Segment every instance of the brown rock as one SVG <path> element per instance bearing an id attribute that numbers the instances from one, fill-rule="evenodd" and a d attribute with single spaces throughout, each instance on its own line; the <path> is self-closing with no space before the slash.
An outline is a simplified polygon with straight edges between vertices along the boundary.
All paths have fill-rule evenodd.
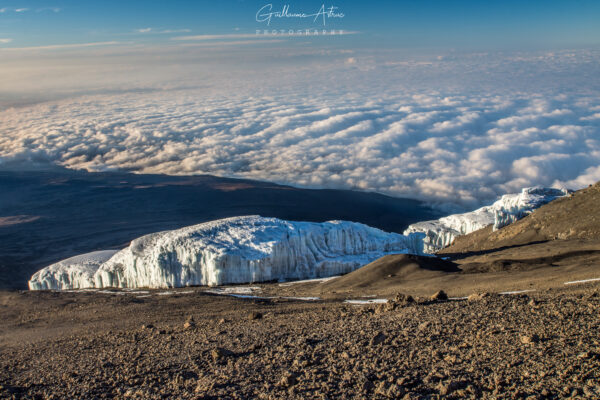
<path id="1" fill-rule="evenodd" d="M 263 318 L 263 314 L 259 312 L 250 312 L 248 316 L 249 319 L 252 320 L 256 320 L 261 319 Z"/>
<path id="2" fill-rule="evenodd" d="M 211 355 L 214 361 L 218 361 L 222 359 L 232 355 L 232 352 L 226 349 L 219 347 L 216 348 L 211 351 Z"/>
<path id="3" fill-rule="evenodd" d="M 405 304 L 413 303 L 414 302 L 414 298 L 412 296 L 401 293 L 399 293 L 395 296 L 394 301 L 395 303 L 402 304 L 402 305 Z"/>
<path id="4" fill-rule="evenodd" d="M 289 387 L 295 385 L 297 381 L 297 375 L 294 373 L 287 371 L 284 375 L 280 380 L 277 385 L 281 387 Z"/>
<path id="5" fill-rule="evenodd" d="M 195 327 L 196 325 L 196 324 L 192 316 L 190 316 L 186 321 L 184 324 L 184 329 L 191 329 Z"/>
<path id="6" fill-rule="evenodd" d="M 475 293 L 470 295 L 469 295 L 467 299 L 470 303 L 471 302 L 479 301 L 490 295 L 487 293 Z"/>
<path id="7" fill-rule="evenodd" d="M 441 301 L 446 300 L 448 299 L 448 295 L 442 290 L 440 290 L 430 297 L 430 300 L 435 301 Z"/>
<path id="8" fill-rule="evenodd" d="M 438 387 L 441 396 L 446 396 L 450 394 L 461 387 L 461 383 L 457 381 L 450 381 L 446 383 L 440 383 Z"/>
<path id="9" fill-rule="evenodd" d="M 387 337 L 386 335 L 381 332 L 379 332 L 371 339 L 370 344 L 371 346 L 378 345 L 384 342 Z"/>
<path id="10" fill-rule="evenodd" d="M 537 334 L 534 334 L 530 335 L 522 335 L 520 338 L 521 343 L 526 344 L 530 344 L 535 343 L 539 341 L 539 337 Z"/>
<path id="11" fill-rule="evenodd" d="M 586 351 L 578 354 L 577 357 L 579 359 L 587 359 L 592 358 L 592 353 L 590 351 Z"/>

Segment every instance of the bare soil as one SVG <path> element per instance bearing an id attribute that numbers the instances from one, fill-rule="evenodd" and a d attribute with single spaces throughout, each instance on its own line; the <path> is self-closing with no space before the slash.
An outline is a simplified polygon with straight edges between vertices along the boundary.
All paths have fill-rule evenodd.
<path id="1" fill-rule="evenodd" d="M 0 399 L 73 398 L 206 399 L 229 398 L 299 399 L 314 398 L 380 399 L 495 398 L 600 398 L 600 282 L 589 282 L 512 295 L 475 294 L 468 300 L 436 300 L 416 295 L 413 303 L 402 296 L 383 305 L 351 305 L 336 299 L 312 301 L 228 297 L 206 293 L 207 288 L 189 288 L 165 291 L 65 292 L 0 292 Z M 322 282 L 285 286 L 265 284 L 257 296 L 287 296 L 301 286 L 321 286 Z M 429 279 L 429 295 L 440 281 Z M 488 274 L 479 273 L 472 276 L 484 278 Z"/>

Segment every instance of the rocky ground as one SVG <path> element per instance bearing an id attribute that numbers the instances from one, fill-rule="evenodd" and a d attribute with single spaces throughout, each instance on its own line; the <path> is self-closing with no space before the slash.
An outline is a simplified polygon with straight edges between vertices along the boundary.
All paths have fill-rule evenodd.
<path id="1" fill-rule="evenodd" d="M 110 294 L 104 293 L 0 292 L 0 398 L 73 398 L 206 399 L 226 398 L 335 399 L 391 398 L 420 399 L 453 398 L 600 398 L 600 298 L 599 281 L 514 295 L 473 295 L 467 300 L 446 300 L 442 292 L 436 299 L 399 297 L 385 305 L 349 305 L 336 300 L 308 301 L 277 299 L 248 299 L 211 295 L 198 288 L 177 290 L 168 295 L 163 292 Z"/>

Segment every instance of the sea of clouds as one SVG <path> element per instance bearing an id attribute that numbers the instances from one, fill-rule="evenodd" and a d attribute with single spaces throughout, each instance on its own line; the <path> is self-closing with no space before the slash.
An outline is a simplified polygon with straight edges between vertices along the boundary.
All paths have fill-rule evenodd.
<path id="1" fill-rule="evenodd" d="M 346 188 L 375 191 L 391 195 L 423 199 L 440 204 L 470 207 L 491 201 L 499 195 L 535 185 L 581 187 L 600 179 L 600 91 L 593 80 L 599 73 L 598 52 L 587 51 L 502 55 L 452 55 L 397 61 L 370 56 L 338 54 L 328 64 L 317 61 L 294 67 L 287 64 L 260 74 L 254 65 L 252 71 L 242 75 L 239 70 L 177 87 L 81 95 L 0 110 L 0 168 L 39 167 L 54 165 L 92 171 L 123 170 L 139 173 L 206 174 L 257 179 L 314 188 Z"/>

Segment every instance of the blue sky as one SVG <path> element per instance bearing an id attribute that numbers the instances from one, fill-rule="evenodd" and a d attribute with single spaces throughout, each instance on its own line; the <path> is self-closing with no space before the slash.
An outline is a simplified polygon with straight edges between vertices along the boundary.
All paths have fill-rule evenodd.
<path id="1" fill-rule="evenodd" d="M 594 0 L 468 1 L 431 0 L 389 1 L 353 1 L 341 0 L 336 2 L 306 1 L 272 2 L 274 12 L 289 3 L 290 12 L 315 13 L 323 3 L 327 7 L 334 5 L 344 14 L 343 18 L 328 20 L 328 28 L 342 29 L 361 32 L 340 42 L 358 47 L 413 48 L 421 47 L 487 49 L 553 48 L 595 46 L 600 42 L 600 2 Z M 270 1 L 240 0 L 196 1 L 63 1 L 31 1 L 0 2 L 0 38 L 2 47 L 42 46 L 74 43 L 113 42 L 167 43 L 178 34 L 199 35 L 253 33 L 265 25 L 255 21 L 256 12 Z M 274 21 L 272 25 L 275 29 L 304 28 L 316 26 L 309 20 L 288 19 Z"/>

